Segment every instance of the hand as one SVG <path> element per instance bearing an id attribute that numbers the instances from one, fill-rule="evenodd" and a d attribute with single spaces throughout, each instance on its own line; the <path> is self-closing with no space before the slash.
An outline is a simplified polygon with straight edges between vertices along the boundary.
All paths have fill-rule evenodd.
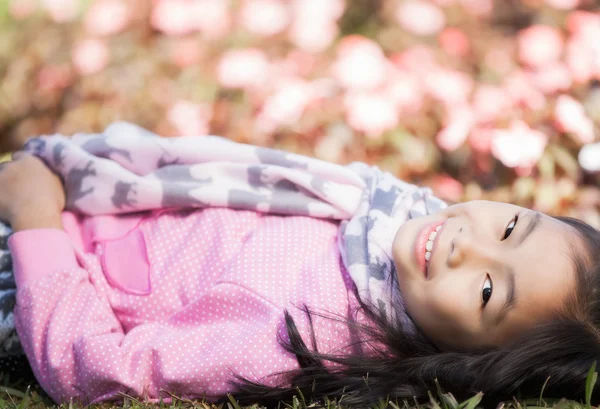
<path id="1" fill-rule="evenodd" d="M 0 164 L 0 218 L 10 224 L 14 230 L 21 230 L 27 228 L 62 227 L 60 223 L 60 216 L 65 206 L 65 192 L 60 178 L 45 166 L 42 160 L 32 155 L 22 152 L 13 153 L 13 161 Z"/>

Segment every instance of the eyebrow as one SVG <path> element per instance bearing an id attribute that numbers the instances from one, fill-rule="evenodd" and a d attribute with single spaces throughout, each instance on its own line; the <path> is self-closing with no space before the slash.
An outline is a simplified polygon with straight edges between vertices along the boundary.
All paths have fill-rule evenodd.
<path id="1" fill-rule="evenodd" d="M 534 213 L 534 217 L 529 219 L 530 220 L 527 226 L 522 234 L 521 234 L 519 239 L 517 243 L 520 246 L 529 236 L 534 230 L 539 223 L 541 219 L 541 213 L 536 211 L 537 212 L 532 212 Z"/>

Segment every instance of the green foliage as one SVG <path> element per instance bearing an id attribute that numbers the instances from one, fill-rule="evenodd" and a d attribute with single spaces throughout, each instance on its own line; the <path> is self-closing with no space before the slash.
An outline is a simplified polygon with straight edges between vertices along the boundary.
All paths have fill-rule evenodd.
<path id="1" fill-rule="evenodd" d="M 121 405 L 110 403 L 91 405 L 87 409 L 111 409 L 116 408 L 141 409 L 261 409 L 261 405 L 241 406 L 232 395 L 228 395 L 228 402 L 217 405 L 212 404 L 204 400 L 194 401 L 171 395 L 171 403 L 167 404 L 162 400 L 158 403 L 147 403 L 126 394 L 122 394 L 124 399 Z M 386 397 L 382 397 L 370 407 L 373 409 L 479 409 L 484 393 L 479 393 L 468 399 L 459 403 L 451 393 L 444 393 L 436 379 L 436 396 L 429 391 L 430 402 L 423 404 L 405 401 L 401 402 L 391 401 Z M 34 391 L 30 385 L 23 391 L 18 387 L 0 386 L 0 409 L 81 409 L 85 407 L 72 402 L 59 405 L 53 405 Z M 586 405 L 564 399 L 543 399 L 544 388 L 538 399 L 519 401 L 515 399 L 509 402 L 503 402 L 497 405 L 497 409 L 539 409 L 543 408 L 564 409 L 591 409 L 591 395 L 597 379 L 596 365 L 594 364 L 590 369 L 586 382 Z M 339 400 L 326 399 L 322 402 L 307 401 L 300 390 L 291 402 L 281 402 L 279 407 L 283 409 L 311 409 L 315 408 L 332 409 L 344 409 L 343 397 Z"/>
<path id="2" fill-rule="evenodd" d="M 588 375 L 586 381 L 586 394 L 585 392 L 586 400 L 586 404 L 588 408 L 591 408 L 591 399 L 592 395 L 597 379 L 598 373 L 595 371 L 596 367 L 596 361 L 594 361 L 588 373 Z"/>

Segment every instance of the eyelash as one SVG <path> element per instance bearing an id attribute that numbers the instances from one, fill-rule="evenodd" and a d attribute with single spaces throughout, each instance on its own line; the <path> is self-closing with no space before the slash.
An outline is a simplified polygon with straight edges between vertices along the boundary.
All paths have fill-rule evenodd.
<path id="1" fill-rule="evenodd" d="M 486 306 L 490 299 L 493 291 L 493 284 L 489 275 L 488 274 L 484 283 L 484 288 L 482 291 L 482 301 L 483 299 L 482 307 Z M 501 239 L 503 240 L 507 239 L 512 233 L 515 228 L 518 221 L 518 215 L 516 215 L 514 219 L 508 225 L 503 238 Z M 485 284 L 489 281 L 490 284 L 489 287 L 485 287 Z M 508 226 L 514 223 L 513 227 L 508 227 Z"/>
<path id="2" fill-rule="evenodd" d="M 486 279 L 484 283 L 484 288 L 482 291 L 482 301 L 483 299 L 482 307 L 485 307 L 491 297 L 493 289 L 493 284 L 489 275 L 486 275 Z M 485 283 L 488 282 L 489 280 L 490 284 L 489 288 L 485 288 Z"/>
<path id="3" fill-rule="evenodd" d="M 505 229 L 505 234 L 502 240 L 504 240 L 508 238 L 516 226 L 516 225 L 518 221 L 518 215 L 515 216 L 515 217 L 507 227 L 506 231 Z M 513 223 L 514 221 L 514 226 L 512 227 L 508 227 L 509 225 Z M 510 229 L 510 233 L 509 231 Z"/>

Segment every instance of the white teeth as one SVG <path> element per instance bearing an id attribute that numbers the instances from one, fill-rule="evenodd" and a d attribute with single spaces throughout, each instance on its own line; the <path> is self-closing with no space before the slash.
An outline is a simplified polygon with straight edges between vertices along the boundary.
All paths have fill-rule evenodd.
<path id="1" fill-rule="evenodd" d="M 431 232 L 426 243 L 425 249 L 426 247 L 425 259 L 427 264 L 430 259 L 431 255 L 431 252 L 433 248 L 434 241 L 436 238 L 438 233 L 442 226 L 443 225 L 439 225 L 435 230 L 435 231 Z"/>

